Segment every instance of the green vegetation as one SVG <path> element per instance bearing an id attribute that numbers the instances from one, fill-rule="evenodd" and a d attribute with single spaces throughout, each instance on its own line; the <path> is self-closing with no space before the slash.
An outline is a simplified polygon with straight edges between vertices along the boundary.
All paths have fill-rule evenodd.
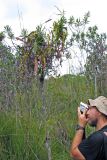
<path id="1" fill-rule="evenodd" d="M 60 78 L 53 78 L 46 80 L 44 86 L 45 103 L 46 112 L 44 112 L 42 105 L 43 105 L 43 101 L 41 98 L 39 89 L 36 84 L 36 80 L 33 80 L 31 87 L 27 91 L 21 92 L 21 90 L 17 91 L 16 97 L 14 97 L 14 105 L 10 111 L 6 113 L 3 108 L 0 113 L 0 156 L 2 160 L 25 160 L 34 159 L 47 160 L 47 151 L 45 146 L 46 136 L 48 130 L 50 140 L 51 152 L 52 156 L 52 160 L 65 160 L 65 159 L 69 160 L 71 159 L 69 154 L 70 144 L 75 131 L 75 124 L 77 123 L 77 119 L 76 115 L 77 111 L 77 107 L 80 101 L 86 101 L 89 97 L 93 97 L 94 92 L 93 89 L 93 84 L 88 82 L 85 77 L 80 75 L 76 76 L 70 75 L 66 75 Z"/>
<path id="2" fill-rule="evenodd" d="M 37 26 L 35 30 L 28 34 L 26 29 L 22 30 L 21 36 L 17 37 L 16 38 L 10 26 L 5 26 L 3 32 L 0 32 L 0 106 L 0 159 L 3 160 L 65 160 L 71 160 L 69 152 L 70 148 L 70 144 L 74 135 L 75 130 L 75 126 L 77 122 L 77 108 L 81 101 L 86 102 L 88 98 L 92 98 L 98 95 L 106 95 L 107 91 L 107 53 L 106 55 L 107 48 L 106 41 L 107 37 L 105 33 L 103 34 L 98 33 L 98 29 L 96 26 L 92 27 L 87 27 L 89 15 L 89 12 L 84 15 L 83 19 L 71 17 L 68 20 L 65 16 L 63 11 L 58 20 L 53 22 L 52 26 L 48 29 L 41 25 Z M 70 68 L 70 74 L 68 75 L 61 76 L 57 74 L 58 68 L 65 59 L 72 60 L 73 64 L 80 62 L 80 68 L 75 70 L 79 73 L 74 75 L 74 71 Z M 93 131 L 89 126 L 87 129 L 87 134 Z M 6 38 L 8 38 L 10 44 L 6 44 Z M 78 62 L 75 61 L 75 57 L 80 58 Z M 57 61 L 57 65 L 53 64 Z M 18 45 L 16 40 L 20 43 Z M 48 79 L 45 79 L 47 75 Z"/>

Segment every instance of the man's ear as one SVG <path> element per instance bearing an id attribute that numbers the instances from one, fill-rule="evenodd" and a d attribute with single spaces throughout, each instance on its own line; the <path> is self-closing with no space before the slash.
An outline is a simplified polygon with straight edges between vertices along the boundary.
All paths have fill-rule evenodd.
<path id="1" fill-rule="evenodd" d="M 104 117 L 103 116 L 103 115 L 96 107 L 97 113 L 98 111 L 98 116 Z"/>

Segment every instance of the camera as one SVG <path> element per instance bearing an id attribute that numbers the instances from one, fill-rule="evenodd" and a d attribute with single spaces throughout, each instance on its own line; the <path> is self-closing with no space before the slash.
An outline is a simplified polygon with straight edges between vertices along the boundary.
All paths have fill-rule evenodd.
<path id="1" fill-rule="evenodd" d="M 80 102 L 80 109 L 81 113 L 83 113 L 85 109 L 86 111 L 88 109 L 88 105 L 82 102 Z"/>

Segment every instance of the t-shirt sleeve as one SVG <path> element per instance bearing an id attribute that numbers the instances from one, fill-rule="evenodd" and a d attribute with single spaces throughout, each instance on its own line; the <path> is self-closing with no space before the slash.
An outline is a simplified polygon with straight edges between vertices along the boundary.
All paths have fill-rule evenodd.
<path id="1" fill-rule="evenodd" d="M 86 159 L 87 160 L 92 160 L 96 159 L 96 158 L 100 152 L 100 150 L 102 146 L 103 142 L 103 138 L 102 134 L 98 133 L 97 133 L 90 135 L 87 139 L 83 140 L 78 147 L 78 148 L 82 154 L 83 154 Z"/>

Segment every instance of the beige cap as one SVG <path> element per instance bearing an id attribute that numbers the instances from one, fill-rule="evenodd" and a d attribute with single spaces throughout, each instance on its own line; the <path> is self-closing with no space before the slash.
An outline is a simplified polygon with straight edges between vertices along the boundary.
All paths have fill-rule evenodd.
<path id="1" fill-rule="evenodd" d="M 101 96 L 97 97 L 97 98 L 93 100 L 94 99 L 89 99 L 88 101 L 90 104 L 90 106 L 96 106 L 97 109 L 102 113 L 106 115 L 107 115 L 107 98 L 103 96 Z"/>

